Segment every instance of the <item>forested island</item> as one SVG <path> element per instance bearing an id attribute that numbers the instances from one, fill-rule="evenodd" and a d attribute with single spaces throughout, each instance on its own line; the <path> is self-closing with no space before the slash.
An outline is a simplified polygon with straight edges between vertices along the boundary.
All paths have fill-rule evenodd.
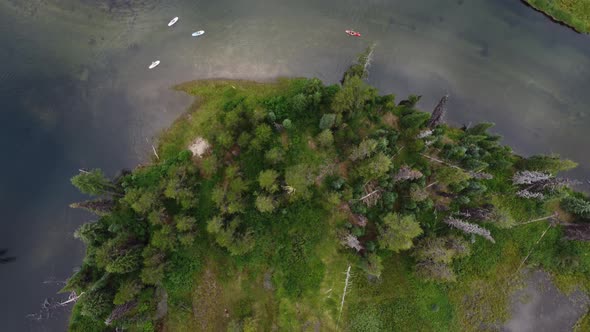
<path id="1" fill-rule="evenodd" d="M 577 165 L 572 161 L 540 155 L 523 158 L 500 143 L 500 136 L 490 133 L 491 123 L 455 128 L 444 123 L 448 96 L 444 96 L 432 112 L 418 111 L 419 95 L 397 101 L 394 95 L 381 95 L 364 81 L 372 47 L 345 72 L 341 84 L 325 86 L 319 79 L 282 79 L 270 83 L 230 80 L 206 80 L 182 84 L 176 88 L 198 97 L 189 111 L 162 134 L 151 162 L 108 179 L 100 170 L 82 170 L 71 182 L 94 199 L 71 205 L 96 213 L 97 219 L 81 226 L 74 234 L 87 245 L 86 258 L 64 288 L 74 303 L 70 331 L 106 331 L 118 328 L 135 331 L 475 331 L 497 329 L 509 316 L 510 295 L 520 287 L 527 270 L 544 269 L 562 291 L 590 290 L 590 198 L 572 189 L 575 182 L 558 174 Z M 577 323 L 581 330 L 588 330 L 588 318 Z"/>
<path id="2" fill-rule="evenodd" d="M 581 33 L 590 33 L 590 0 L 524 0 L 527 4 L 550 17 L 554 20 L 562 23 Z"/>

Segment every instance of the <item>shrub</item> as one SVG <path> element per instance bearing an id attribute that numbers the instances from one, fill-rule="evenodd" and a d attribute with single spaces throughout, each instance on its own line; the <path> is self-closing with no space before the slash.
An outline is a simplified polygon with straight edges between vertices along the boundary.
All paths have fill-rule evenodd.
<path id="1" fill-rule="evenodd" d="M 329 129 L 324 129 L 319 135 L 318 133 L 317 140 L 319 145 L 323 147 L 329 147 L 333 145 L 334 139 L 332 131 Z"/>
<path id="2" fill-rule="evenodd" d="M 371 276 L 378 278 L 380 277 L 383 270 L 383 266 L 381 257 L 374 253 L 369 253 L 366 258 L 364 258 L 361 262 L 360 266 L 365 272 Z"/>
<path id="3" fill-rule="evenodd" d="M 282 124 L 285 129 L 292 129 L 293 127 L 292 123 L 290 119 L 287 119 L 283 120 Z"/>

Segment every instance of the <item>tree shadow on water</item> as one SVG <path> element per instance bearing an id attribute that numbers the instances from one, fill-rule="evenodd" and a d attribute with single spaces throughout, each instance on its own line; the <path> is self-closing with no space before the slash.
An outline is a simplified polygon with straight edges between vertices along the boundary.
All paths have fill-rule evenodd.
<path id="1" fill-rule="evenodd" d="M 7 256 L 8 249 L 6 249 L 0 248 L 0 264 L 8 264 L 6 263 L 14 262 L 16 259 L 16 257 L 12 256 Z"/>

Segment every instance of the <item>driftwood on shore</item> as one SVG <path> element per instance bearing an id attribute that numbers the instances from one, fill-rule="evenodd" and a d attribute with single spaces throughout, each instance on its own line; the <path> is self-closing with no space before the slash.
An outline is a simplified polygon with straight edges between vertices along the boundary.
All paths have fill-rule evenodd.
<path id="1" fill-rule="evenodd" d="M 433 128 L 434 128 L 443 122 L 445 114 L 446 114 L 446 107 L 445 107 L 449 97 L 449 95 L 444 95 L 441 99 L 433 111 L 431 116 L 427 123 L 427 127 L 432 129 Z"/>

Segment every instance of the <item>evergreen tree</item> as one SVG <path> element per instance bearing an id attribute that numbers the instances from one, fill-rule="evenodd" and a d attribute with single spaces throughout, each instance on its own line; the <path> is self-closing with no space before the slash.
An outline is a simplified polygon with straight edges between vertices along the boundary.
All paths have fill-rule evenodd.
<path id="1" fill-rule="evenodd" d="M 428 113 L 420 112 L 413 112 L 409 114 L 402 117 L 400 122 L 403 127 L 407 129 L 416 129 L 421 128 L 426 125 L 427 121 L 430 119 L 430 115 Z"/>
<path id="2" fill-rule="evenodd" d="M 548 172 L 552 174 L 555 174 L 562 171 L 566 171 L 577 167 L 577 163 L 567 159 L 561 160 L 559 156 L 553 155 L 535 155 L 528 158 L 520 160 L 517 165 L 520 169 L 525 170 L 535 171 L 542 172 Z"/>
<path id="3" fill-rule="evenodd" d="M 85 294 L 79 301 L 78 305 L 80 305 L 82 314 L 93 318 L 100 321 L 104 321 L 111 311 L 114 306 L 112 302 L 113 296 L 109 292 L 104 289 L 95 289 Z"/>
<path id="4" fill-rule="evenodd" d="M 586 200 L 582 198 L 572 196 L 568 196 L 562 200 L 561 204 L 564 209 L 569 212 L 585 219 L 590 219 L 590 201 Z"/>
<path id="5" fill-rule="evenodd" d="M 71 179 L 71 183 L 83 193 L 90 195 L 117 194 L 115 185 L 106 177 L 100 169 L 94 169 L 90 171 L 82 171 Z"/>

